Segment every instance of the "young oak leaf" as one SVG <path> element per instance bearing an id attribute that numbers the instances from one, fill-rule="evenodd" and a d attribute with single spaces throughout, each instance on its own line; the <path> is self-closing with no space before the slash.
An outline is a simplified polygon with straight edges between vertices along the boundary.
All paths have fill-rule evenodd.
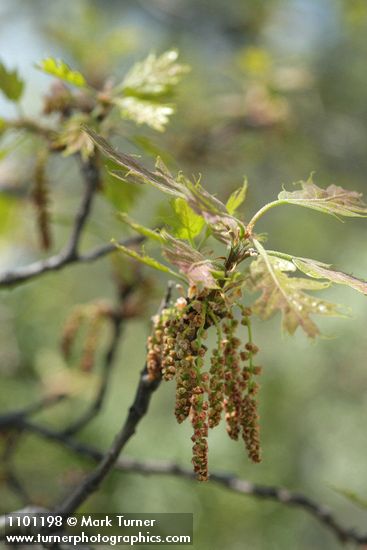
<path id="1" fill-rule="evenodd" d="M 12 71 L 6 68 L 2 62 L 0 62 L 0 89 L 7 98 L 12 101 L 17 102 L 21 98 L 24 88 L 24 82 L 19 76 L 16 69 Z"/>
<path id="2" fill-rule="evenodd" d="M 42 71 L 68 83 L 74 86 L 79 87 L 85 87 L 87 84 L 85 79 L 83 75 L 78 71 L 71 69 L 64 61 L 55 59 L 51 57 L 48 57 L 41 61 L 36 67 Z"/>
<path id="3" fill-rule="evenodd" d="M 310 277 L 317 279 L 327 279 L 333 283 L 346 285 L 361 293 L 367 295 L 367 282 L 350 275 L 343 272 L 333 270 L 330 264 L 325 264 L 312 259 L 302 258 L 293 258 L 294 265 L 301 271 Z"/>
<path id="4" fill-rule="evenodd" d="M 218 199 L 205 190 L 199 181 L 194 183 L 187 179 L 183 174 L 179 174 L 178 182 L 183 183 L 184 191 L 189 205 L 196 213 L 202 216 L 210 228 L 215 238 L 220 241 L 232 245 L 234 241 L 238 242 L 245 232 L 245 228 L 241 221 L 229 214 L 225 205 Z"/>
<path id="5" fill-rule="evenodd" d="M 127 247 L 119 243 L 114 239 L 111 241 L 116 247 L 116 248 L 124 254 L 146 265 L 155 269 L 171 275 L 181 280 L 186 282 L 184 278 L 180 275 L 172 270 L 168 267 L 149 256 L 145 254 L 140 255 L 139 253 L 134 250 Z"/>
<path id="6" fill-rule="evenodd" d="M 165 242 L 163 250 L 163 254 L 171 263 L 179 268 L 180 272 L 184 274 L 190 285 L 202 284 L 207 288 L 219 288 L 214 277 L 214 273 L 216 269 L 213 263 L 207 259 L 198 251 L 185 242 L 174 238 L 166 232 L 161 232 Z"/>
<path id="7" fill-rule="evenodd" d="M 177 63 L 178 51 L 170 50 L 157 57 L 155 54 L 151 54 L 144 60 L 135 64 L 126 76 L 121 85 L 117 89 L 117 93 L 122 92 L 122 96 L 116 95 L 112 102 L 120 108 L 121 116 L 134 121 L 139 125 L 146 124 L 159 132 L 164 130 L 169 118 L 174 112 L 174 105 L 160 102 L 161 98 L 171 93 L 183 74 L 190 70 L 185 66 Z"/>
<path id="8" fill-rule="evenodd" d="M 125 213 L 119 213 L 119 217 L 122 222 L 129 226 L 135 231 L 143 236 L 162 244 L 165 242 L 164 238 L 157 232 L 139 224 L 133 220 Z"/>
<path id="9" fill-rule="evenodd" d="M 203 217 L 217 239 L 230 245 L 234 240 L 238 240 L 245 234 L 245 228 L 241 221 L 229 214 L 224 204 L 218 199 L 206 191 L 198 181 L 194 183 L 181 174 L 175 179 L 164 164 L 161 159 L 157 159 L 155 171 L 149 170 L 139 163 L 135 157 L 118 152 L 108 144 L 106 140 L 84 125 L 84 130 L 106 156 L 113 160 L 120 166 L 125 169 L 126 173 L 118 173 L 114 171 L 113 175 L 124 181 L 128 179 L 142 183 L 149 183 L 164 192 L 178 198 L 184 199 L 195 213 Z"/>
<path id="10" fill-rule="evenodd" d="M 194 212 L 185 200 L 180 198 L 172 200 L 172 207 L 176 215 L 177 223 L 175 229 L 175 235 L 179 238 L 191 241 L 200 234 L 205 224 L 205 222 L 202 216 Z"/>
<path id="11" fill-rule="evenodd" d="M 236 212 L 236 211 L 243 203 L 245 201 L 247 192 L 248 184 L 247 180 L 245 178 L 243 185 L 238 189 L 233 192 L 230 196 L 226 204 L 227 211 L 232 215 Z"/>
<path id="12" fill-rule="evenodd" d="M 117 211 L 121 212 L 130 210 L 140 196 L 142 191 L 142 186 L 130 184 L 122 185 L 116 181 L 116 177 L 110 173 L 119 168 L 117 164 L 111 159 L 107 159 L 101 170 L 101 188 L 105 199 L 110 202 Z M 88 140 L 89 138 L 84 132 L 84 135 Z"/>
<path id="13" fill-rule="evenodd" d="M 94 152 L 94 144 L 84 132 L 82 127 L 88 118 L 87 114 L 80 113 L 76 113 L 66 120 L 63 124 L 59 134 L 54 141 L 54 145 L 63 148 L 63 156 L 67 157 L 79 152 L 83 160 L 87 160 Z"/>
<path id="14" fill-rule="evenodd" d="M 157 131 L 163 132 L 166 126 L 169 121 L 169 117 L 174 113 L 174 108 L 172 105 L 164 104 L 134 97 L 115 98 L 113 103 L 119 106 L 121 117 L 132 121 L 139 125 L 145 124 Z"/>
<path id="15" fill-rule="evenodd" d="M 253 241 L 259 253 L 259 258 L 252 263 L 250 269 L 250 277 L 253 290 L 260 290 L 262 293 L 253 306 L 253 311 L 261 318 L 265 320 L 270 318 L 279 310 L 282 314 L 282 325 L 284 330 L 292 335 L 299 326 L 305 331 L 308 336 L 313 338 L 319 334 L 319 329 L 310 316 L 315 314 L 325 316 L 343 316 L 337 305 L 317 298 L 304 292 L 304 290 L 320 290 L 331 286 L 329 282 L 317 281 L 289 276 L 286 272 L 294 272 L 296 267 L 292 262 L 269 256 L 259 242 L 254 239 Z"/>
<path id="16" fill-rule="evenodd" d="M 310 177 L 306 182 L 300 181 L 301 189 L 294 191 L 288 191 L 284 190 L 278 194 L 278 199 L 286 203 L 293 204 L 317 210 L 324 213 L 332 215 L 338 218 L 339 216 L 352 217 L 363 217 L 367 216 L 367 206 L 362 199 L 362 194 L 355 191 L 350 191 L 335 185 L 331 185 L 324 189 L 317 186 Z"/>
<path id="17" fill-rule="evenodd" d="M 126 95 L 143 98 L 167 95 L 180 80 L 183 75 L 189 71 L 188 66 L 177 63 L 178 53 L 176 50 L 170 50 L 157 57 L 153 52 L 144 60 L 135 64 L 126 75 L 122 83 L 122 89 Z"/>

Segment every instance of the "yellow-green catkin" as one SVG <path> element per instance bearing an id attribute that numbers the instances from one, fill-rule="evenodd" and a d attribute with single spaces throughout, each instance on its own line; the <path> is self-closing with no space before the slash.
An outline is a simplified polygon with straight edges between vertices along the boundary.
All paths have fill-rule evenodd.
<path id="1" fill-rule="evenodd" d="M 36 221 L 38 230 L 40 246 L 43 250 L 48 250 L 52 245 L 52 240 L 49 209 L 49 183 L 46 174 L 46 167 L 48 156 L 47 150 L 40 150 L 36 158 L 34 173 L 32 193 L 31 192 L 32 201 L 34 205 L 36 214 Z"/>

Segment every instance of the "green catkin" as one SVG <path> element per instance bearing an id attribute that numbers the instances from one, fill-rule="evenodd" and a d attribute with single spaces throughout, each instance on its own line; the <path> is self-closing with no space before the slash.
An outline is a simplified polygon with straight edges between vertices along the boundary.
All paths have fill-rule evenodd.
<path id="1" fill-rule="evenodd" d="M 41 150 L 37 155 L 34 173 L 33 189 L 31 194 L 36 213 L 36 221 L 39 235 L 40 247 L 44 250 L 49 250 L 52 244 L 52 239 L 50 225 L 49 202 L 49 183 L 46 174 L 46 167 L 48 155 L 47 151 Z"/>
<path id="2" fill-rule="evenodd" d="M 224 391 L 224 383 L 223 379 L 224 375 L 224 359 L 221 354 L 222 331 L 218 319 L 213 312 L 209 312 L 216 328 L 217 336 L 217 347 L 214 348 L 210 359 L 211 366 L 209 371 L 210 375 L 209 388 L 209 403 L 208 422 L 209 428 L 215 428 L 220 422 L 223 409 Z"/>
<path id="3" fill-rule="evenodd" d="M 154 326 L 154 330 L 152 335 L 148 337 L 147 344 L 147 357 L 146 361 L 147 367 L 148 379 L 151 381 L 158 379 L 161 375 L 161 359 L 162 353 L 163 331 L 162 320 L 158 317 Z"/>
<path id="4" fill-rule="evenodd" d="M 245 345 L 245 349 L 241 353 L 244 361 L 248 361 L 248 365 L 244 366 L 242 370 L 242 385 L 244 393 L 241 409 L 241 416 L 240 421 L 242 432 L 242 436 L 249 458 L 255 463 L 261 462 L 261 453 L 259 427 L 259 419 L 256 395 L 257 395 L 260 386 L 253 380 L 254 376 L 261 374 L 261 367 L 253 365 L 253 360 L 254 356 L 258 351 L 258 347 L 252 343 L 252 331 L 250 317 L 251 311 L 247 308 L 242 308 L 242 319 L 241 324 L 247 326 L 248 334 L 248 341 Z"/>
<path id="5" fill-rule="evenodd" d="M 206 335 L 204 328 L 206 321 L 206 304 L 203 304 L 203 311 L 193 316 L 194 326 L 199 326 L 196 339 L 191 342 L 191 348 L 195 344 L 194 348 L 197 354 L 194 367 L 195 383 L 191 398 L 190 419 L 194 432 L 191 438 L 193 442 L 192 450 L 193 454 L 192 461 L 194 469 L 198 480 L 205 481 L 208 479 L 208 445 L 207 441 L 208 431 L 208 401 L 204 398 L 208 391 L 208 374 L 203 372 L 204 358 L 207 348 L 202 344 L 202 340 Z"/>
<path id="6" fill-rule="evenodd" d="M 180 424 L 188 417 L 193 427 L 192 443 L 192 464 L 198 480 L 203 481 L 208 480 L 208 428 L 213 428 L 219 425 L 224 410 L 228 434 L 233 439 L 238 439 L 241 434 L 250 459 L 255 462 L 260 462 L 260 448 L 256 394 L 259 386 L 254 382 L 253 377 L 260 373 L 261 368 L 253 366 L 253 358 L 258 348 L 253 344 L 249 322 L 249 310 L 243 307 L 241 324 L 247 326 L 249 331 L 248 342 L 243 346 L 236 334 L 239 323 L 233 316 L 232 310 L 219 293 L 209 296 L 209 291 L 195 294 L 191 289 L 191 294 L 186 298 L 179 298 L 174 305 L 166 310 L 155 321 L 153 333 L 148 339 L 147 350 L 148 375 L 152 379 L 162 376 L 167 381 L 176 379 L 175 417 Z M 217 344 L 211 353 L 209 370 L 205 371 L 204 361 L 208 350 L 204 343 L 209 329 L 215 326 L 217 334 Z"/>
<path id="7" fill-rule="evenodd" d="M 71 313 L 64 326 L 61 342 L 61 350 L 65 359 L 69 360 L 71 355 L 72 349 L 79 331 L 80 331 L 82 324 L 86 324 L 87 331 L 83 346 L 82 352 L 79 364 L 81 370 L 88 372 L 93 368 L 98 341 L 99 336 L 102 328 L 102 322 L 106 319 L 111 319 L 113 312 L 110 306 L 106 303 L 101 301 L 75 307 Z"/>
<path id="8" fill-rule="evenodd" d="M 80 367 L 83 372 L 90 372 L 93 368 L 95 361 L 95 357 L 97 348 L 98 340 L 102 326 L 102 320 L 103 318 L 98 309 L 94 314 L 89 320 L 88 332 L 85 339 L 81 358 L 80 363 Z"/>
<path id="9" fill-rule="evenodd" d="M 188 326 L 193 317 L 189 317 L 184 319 L 181 333 L 177 335 L 177 341 L 175 350 L 177 355 L 176 397 L 175 410 L 175 414 L 176 418 L 179 423 L 183 422 L 189 415 L 191 407 L 191 398 L 197 381 L 195 367 L 196 366 L 197 354 L 193 348 L 193 344 L 196 332 L 188 330 Z"/>
<path id="10" fill-rule="evenodd" d="M 83 308 L 82 306 L 79 306 L 74 309 L 69 317 L 66 322 L 63 329 L 61 341 L 61 350 L 64 357 L 67 361 L 70 357 L 71 353 L 74 342 L 77 334 L 80 328 L 82 323 L 85 318 Z"/>
<path id="11" fill-rule="evenodd" d="M 191 438 L 193 443 L 192 449 L 193 453 L 192 463 L 196 474 L 199 481 L 206 481 L 208 478 L 208 447 L 207 438 L 208 434 L 207 413 L 208 403 L 204 398 L 204 389 L 200 386 L 196 386 L 191 399 L 191 422 L 194 432 Z"/>
<path id="12" fill-rule="evenodd" d="M 240 357 L 238 350 L 240 342 L 235 336 L 235 331 L 239 322 L 233 319 L 232 314 L 229 314 L 223 328 L 226 338 L 222 340 L 222 346 L 225 363 L 224 368 L 224 391 L 225 397 L 224 402 L 226 425 L 227 423 L 227 433 L 231 439 L 237 440 L 240 433 L 240 422 L 242 398 L 241 391 L 241 380 Z"/>

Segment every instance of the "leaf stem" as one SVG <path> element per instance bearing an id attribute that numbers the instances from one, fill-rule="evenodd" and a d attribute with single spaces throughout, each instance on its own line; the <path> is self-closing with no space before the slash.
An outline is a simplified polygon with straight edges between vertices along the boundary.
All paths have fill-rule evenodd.
<path id="1" fill-rule="evenodd" d="M 287 204 L 287 201 L 281 200 L 282 199 L 278 199 L 276 200 L 271 202 L 265 205 L 254 215 L 250 221 L 247 226 L 247 235 L 251 235 L 254 227 L 257 222 L 266 212 L 272 208 L 280 205 Z"/>

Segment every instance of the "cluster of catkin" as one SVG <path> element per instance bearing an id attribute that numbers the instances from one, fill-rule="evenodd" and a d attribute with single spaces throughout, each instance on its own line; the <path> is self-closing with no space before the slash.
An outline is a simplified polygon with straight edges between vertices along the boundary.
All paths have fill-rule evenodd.
<path id="1" fill-rule="evenodd" d="M 97 302 L 76 306 L 71 313 L 64 326 L 61 341 L 61 350 L 65 359 L 69 360 L 71 356 L 74 343 L 79 332 L 81 331 L 82 325 L 85 325 L 85 336 L 79 363 L 81 370 L 85 372 L 90 372 L 93 368 L 98 344 L 98 340 L 102 330 L 104 321 L 112 318 L 113 312 L 111 308 L 107 303 L 101 301 Z"/>
<path id="2" fill-rule="evenodd" d="M 235 319 L 231 308 L 216 296 L 204 292 L 192 299 L 179 298 L 173 306 L 163 311 L 161 315 L 154 318 L 154 330 L 147 343 L 147 370 L 150 379 L 176 380 L 176 392 L 175 415 L 179 424 L 189 417 L 193 428 L 192 442 L 194 471 L 200 481 L 208 480 L 208 429 L 216 427 L 224 415 L 229 437 L 236 440 L 242 436 L 249 456 L 253 462 L 261 462 L 256 394 L 259 386 L 253 378 L 260 373 L 261 368 L 253 365 L 253 358 L 259 349 L 252 343 L 250 323 L 250 309 L 240 307 L 241 321 Z M 217 330 L 217 343 L 211 353 L 209 369 L 205 365 L 205 358 L 209 353 L 206 344 L 207 333 L 210 328 Z M 240 323 L 248 328 L 244 346 L 236 334 Z"/>

